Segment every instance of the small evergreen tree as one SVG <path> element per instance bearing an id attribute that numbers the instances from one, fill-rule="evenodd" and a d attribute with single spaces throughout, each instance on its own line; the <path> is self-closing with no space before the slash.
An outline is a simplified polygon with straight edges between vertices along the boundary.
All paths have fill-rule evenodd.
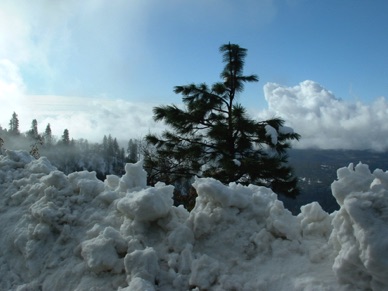
<path id="1" fill-rule="evenodd" d="M 15 112 L 13 112 L 12 117 L 9 124 L 9 133 L 13 135 L 20 135 L 19 127 L 19 123 L 18 116 Z"/>
<path id="2" fill-rule="evenodd" d="M 3 152 L 3 149 L 4 141 L 0 136 L 0 154 L 4 153 Z"/>
<path id="3" fill-rule="evenodd" d="M 39 135 L 37 135 L 36 139 L 35 139 L 33 144 L 30 145 L 30 152 L 29 152 L 34 158 L 38 159 L 40 158 L 39 147 L 43 145 L 43 138 Z"/>
<path id="4" fill-rule="evenodd" d="M 184 86 L 176 86 L 174 92 L 183 95 L 184 110 L 175 105 L 155 107 L 153 111 L 155 121 L 164 121 L 171 129 L 166 131 L 160 136 L 150 134 L 145 137 L 149 145 L 144 154 L 145 168 L 148 172 L 151 184 L 159 180 L 168 183 L 173 183 L 183 178 L 187 179 L 193 176 L 213 177 L 225 183 L 234 182 L 270 186 L 273 190 L 293 196 L 297 193 L 297 180 L 292 174 L 292 170 L 287 164 L 287 157 L 286 150 L 291 147 L 289 141 L 297 140 L 301 137 L 291 130 L 284 127 L 284 120 L 277 118 L 261 121 L 256 121 L 249 118 L 244 107 L 236 102 L 237 95 L 243 91 L 245 82 L 258 82 L 258 77 L 254 75 L 243 75 L 244 60 L 246 55 L 246 50 L 235 44 L 227 44 L 220 47 L 225 66 L 221 74 L 222 81 L 214 84 L 210 87 L 204 83 L 199 85 L 192 84 Z"/>
<path id="5" fill-rule="evenodd" d="M 107 154 L 109 158 L 112 158 L 114 155 L 114 150 L 113 139 L 111 135 L 111 134 L 108 135 L 107 144 Z"/>
<path id="6" fill-rule="evenodd" d="M 127 151 L 128 157 L 128 161 L 131 163 L 136 163 L 138 160 L 138 145 L 136 140 L 130 139 L 128 143 Z"/>
<path id="7" fill-rule="evenodd" d="M 106 135 L 104 135 L 102 144 L 102 148 L 104 152 L 107 152 L 108 148 L 108 139 Z"/>
<path id="8" fill-rule="evenodd" d="M 27 132 L 27 136 L 32 142 L 32 144 L 30 146 L 30 154 L 37 159 L 40 157 L 39 148 L 39 147 L 43 145 L 43 138 L 39 135 L 38 130 L 38 124 L 36 119 L 33 119 L 31 125 L 31 129 Z"/>
<path id="9" fill-rule="evenodd" d="M 27 135 L 30 139 L 37 140 L 39 136 L 38 131 L 38 124 L 36 119 L 33 119 L 31 124 L 31 128 L 27 133 Z"/>
<path id="10" fill-rule="evenodd" d="M 69 133 L 68 129 L 65 129 L 63 133 L 62 138 L 61 140 L 62 144 L 66 145 L 70 145 L 70 140 Z"/>
<path id="11" fill-rule="evenodd" d="M 114 138 L 112 144 L 112 150 L 113 154 L 115 157 L 119 157 L 120 153 L 120 149 L 117 139 L 118 138 Z"/>
<path id="12" fill-rule="evenodd" d="M 45 130 L 44 137 L 44 142 L 45 146 L 49 147 L 53 145 L 54 142 L 53 141 L 52 131 L 51 128 L 50 123 L 48 123 Z"/>
<path id="13" fill-rule="evenodd" d="M 122 164 L 126 163 L 125 162 L 125 152 L 124 148 L 121 148 L 120 150 L 119 159 Z"/>

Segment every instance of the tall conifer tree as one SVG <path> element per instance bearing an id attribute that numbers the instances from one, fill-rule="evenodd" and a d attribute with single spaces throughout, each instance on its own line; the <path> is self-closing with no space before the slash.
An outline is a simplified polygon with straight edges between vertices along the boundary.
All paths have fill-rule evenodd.
<path id="1" fill-rule="evenodd" d="M 138 145 L 136 140 L 130 139 L 128 143 L 127 151 L 128 157 L 128 161 L 131 163 L 136 163 L 138 160 Z"/>
<path id="2" fill-rule="evenodd" d="M 65 129 L 62 136 L 62 140 L 61 140 L 63 144 L 68 146 L 69 144 L 70 146 L 70 142 L 69 131 L 68 129 Z"/>
<path id="3" fill-rule="evenodd" d="M 44 140 L 45 146 L 49 147 L 53 145 L 53 139 L 52 132 L 51 128 L 50 123 L 48 123 L 45 130 L 44 136 Z"/>
<path id="4" fill-rule="evenodd" d="M 12 117 L 9 124 L 9 132 L 13 135 L 18 135 L 20 134 L 19 127 L 19 122 L 18 115 L 14 112 L 13 111 Z"/>
<path id="5" fill-rule="evenodd" d="M 38 131 L 38 127 L 37 120 L 35 119 L 33 119 L 31 125 L 31 129 L 27 132 L 27 136 L 31 138 L 32 139 L 38 139 L 39 136 Z"/>
<path id="6" fill-rule="evenodd" d="M 245 82 L 258 82 L 258 77 L 254 75 L 243 75 L 243 68 L 247 50 L 238 45 L 229 43 L 220 47 L 225 66 L 220 76 L 222 81 L 209 86 L 204 83 L 197 85 L 176 86 L 174 92 L 183 96 L 184 110 L 175 105 L 155 107 L 153 111 L 155 121 L 163 121 L 172 129 L 164 131 L 161 136 L 150 134 L 145 137 L 149 145 L 145 152 L 145 167 L 149 174 L 152 183 L 159 180 L 169 183 L 173 183 L 183 178 L 189 178 L 195 175 L 205 177 L 213 177 L 225 183 L 234 182 L 245 184 L 265 185 L 276 191 L 292 196 L 297 193 L 297 179 L 292 175 L 292 170 L 287 164 L 287 156 L 286 152 L 290 147 L 290 140 L 297 140 L 301 137 L 289 128 L 283 126 L 284 120 L 277 118 L 261 121 L 256 121 L 249 118 L 244 107 L 236 101 L 236 97 L 243 92 Z"/>

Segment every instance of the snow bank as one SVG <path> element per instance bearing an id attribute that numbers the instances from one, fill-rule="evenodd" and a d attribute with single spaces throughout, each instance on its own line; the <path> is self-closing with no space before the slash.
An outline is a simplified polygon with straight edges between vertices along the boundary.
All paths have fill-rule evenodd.
<path id="1" fill-rule="evenodd" d="M 104 183 L 98 180 L 94 172 L 78 172 L 67 175 L 57 171 L 46 158 L 35 160 L 23 151 L 7 151 L 5 156 L 0 156 L 0 290 L 245 290 L 383 290 L 388 288 L 388 193 L 388 174 L 380 170 L 371 173 L 366 165 L 349 166 L 338 170 L 338 180 L 332 184 L 333 194 L 342 208 L 333 214 L 325 213 L 317 202 L 303 206 L 298 216 L 293 216 L 269 189 L 251 185 L 247 187 L 235 184 L 226 186 L 213 179 L 197 179 L 194 184 L 199 196 L 194 209 L 189 214 L 183 207 L 173 207 L 173 187 L 159 183 L 154 187 L 146 187 L 146 175 L 140 163 L 126 165 L 124 177 L 108 176 Z"/>

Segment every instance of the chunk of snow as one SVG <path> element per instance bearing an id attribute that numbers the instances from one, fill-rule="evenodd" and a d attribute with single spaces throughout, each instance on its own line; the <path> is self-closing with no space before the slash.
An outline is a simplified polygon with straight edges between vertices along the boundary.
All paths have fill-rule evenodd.
<path id="1" fill-rule="evenodd" d="M 125 192 L 134 188 L 137 189 L 141 189 L 146 187 L 146 183 L 147 177 L 146 171 L 143 169 L 143 165 L 142 161 L 138 161 L 137 163 L 133 164 L 129 163 L 125 165 L 125 174 L 119 181 L 119 190 L 123 192 Z"/>
<path id="2" fill-rule="evenodd" d="M 141 221 L 154 221 L 167 215 L 169 212 L 173 204 L 172 195 L 173 197 L 173 186 L 165 186 L 162 188 L 149 188 L 141 190 L 137 192 L 128 193 L 127 196 L 119 200 L 117 204 L 117 208 L 121 213 L 129 218 L 134 219 Z"/>
<path id="3" fill-rule="evenodd" d="M 241 166 L 241 161 L 240 161 L 237 159 L 233 159 L 234 164 L 239 167 Z"/>

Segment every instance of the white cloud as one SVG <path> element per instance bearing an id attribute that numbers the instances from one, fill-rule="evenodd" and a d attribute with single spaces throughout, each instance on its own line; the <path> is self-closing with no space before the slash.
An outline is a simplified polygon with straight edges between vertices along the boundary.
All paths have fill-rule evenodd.
<path id="1" fill-rule="evenodd" d="M 18 68 L 14 63 L 7 59 L 1 59 L 0 62 L 0 126 L 4 127 L 8 127 L 8 122 L 11 117 L 12 113 L 22 106 L 24 99 L 24 94 L 25 87 Z M 7 121 L 6 116 L 10 116 Z"/>
<path id="2" fill-rule="evenodd" d="M 48 65 L 48 57 L 52 54 L 55 49 L 63 51 L 67 46 L 67 27 L 71 14 L 71 10 L 66 8 L 64 1 L 55 1 L 54 5 L 52 1 L 41 0 L 33 3 L 30 1 L 17 1 L 19 2 L 5 0 L 0 3 L 0 54 L 18 65 L 33 64 L 41 68 Z"/>
<path id="3" fill-rule="evenodd" d="M 296 86 L 290 87 L 268 82 L 264 87 L 265 98 L 268 103 L 268 109 L 259 113 L 259 118 L 263 119 L 278 116 L 284 119 L 287 125 L 293 127 L 302 137 L 300 141 L 294 144 L 294 148 L 303 148 L 314 147 L 328 149 L 368 149 L 383 150 L 388 148 L 388 101 L 383 97 L 378 98 L 370 104 L 364 104 L 360 102 L 346 102 L 335 97 L 333 93 L 313 81 L 305 81 Z M 39 129 L 42 133 L 49 122 L 54 134 L 60 137 L 64 129 L 68 129 L 71 137 L 76 139 L 83 138 L 93 141 L 101 141 L 103 135 L 110 134 L 120 140 L 126 141 L 131 138 L 142 138 L 149 132 L 156 133 L 160 132 L 165 128 L 163 123 L 154 123 L 153 118 L 152 108 L 161 104 L 140 102 L 132 102 L 102 98 L 75 97 L 47 95 L 28 95 L 23 91 L 24 86 L 21 80 L 16 67 L 11 63 L 6 61 L 0 61 L 0 75 L 8 72 L 8 82 L 0 81 L 0 101 L 4 106 L 0 106 L 0 124 L 7 129 L 13 110 L 17 113 L 19 117 L 21 132 L 29 130 L 32 119 L 37 119 Z"/>
<path id="4" fill-rule="evenodd" d="M 5 97 L 8 94 L 12 95 L 23 89 L 24 85 L 23 84 L 22 78 L 19 71 L 18 66 L 14 64 L 14 63 L 7 59 L 1 59 L 0 62 L 0 84 L 1 88 L 0 93 L 0 98 L 1 96 Z"/>
<path id="5" fill-rule="evenodd" d="M 62 0 L 54 1 L 46 0 L 28 1 L 24 0 L 16 1 L 5 0 L 0 2 L 0 58 L 6 58 L 18 66 L 28 90 L 37 94 L 81 94 L 85 92 L 102 93 L 116 87 L 114 81 L 134 69 L 136 63 L 127 64 L 137 58 L 141 58 L 142 39 L 146 34 L 143 28 L 146 19 L 143 6 L 143 1 L 103 1 L 87 0 L 83 1 L 71 0 Z M 126 84 L 121 80 L 120 85 Z"/>
<path id="6" fill-rule="evenodd" d="M 182 41 L 181 33 L 193 34 L 192 39 L 199 37 L 206 43 L 209 36 L 213 39 L 224 38 L 218 31 L 232 31 L 230 37 L 233 42 L 238 30 L 247 27 L 262 27 L 272 21 L 277 14 L 279 5 L 273 0 L 246 0 L 239 2 L 231 0 L 210 0 L 189 1 L 169 0 L 163 1 L 117 0 L 113 1 L 97 0 L 38 0 L 34 1 L 24 0 L 17 1 L 5 0 L 0 2 L 0 59 L 5 58 L 15 64 L 23 77 L 26 91 L 31 94 L 69 95 L 82 96 L 98 96 L 105 94 L 112 98 L 165 98 L 175 84 L 169 85 L 171 73 L 179 80 L 186 66 L 174 67 L 176 63 L 183 64 L 187 56 L 180 60 L 177 56 L 181 52 L 193 56 Z M 149 85 L 150 79 L 159 88 L 152 92 Z M 194 69 L 190 69 L 190 74 L 196 74 Z M 190 44 L 186 44 L 191 49 L 196 49 Z M 197 41 L 198 47 L 202 46 L 201 42 Z M 138 96 L 144 93 L 148 96 Z M 166 66 L 166 59 L 170 65 Z M 230 22 L 233 17 L 236 21 Z"/>
<path id="7" fill-rule="evenodd" d="M 327 149 L 341 148 L 346 149 L 368 149 L 383 150 L 388 148 L 388 102 L 383 96 L 369 104 L 358 102 L 352 103 L 341 100 L 335 97 L 333 93 L 326 89 L 316 82 L 307 80 L 294 87 L 288 87 L 273 83 L 267 83 L 264 87 L 264 92 L 265 98 L 268 103 L 268 109 L 260 113 L 261 118 L 266 118 L 274 116 L 280 116 L 302 136 L 300 142 L 296 143 L 294 147 L 317 147 Z"/>
<path id="8" fill-rule="evenodd" d="M 100 141 L 104 135 L 112 134 L 112 136 L 124 141 L 134 138 L 141 138 L 150 131 L 155 132 L 160 132 L 163 128 L 163 124 L 153 122 L 153 118 L 152 108 L 160 104 L 140 102 L 130 102 L 122 100 L 114 100 L 106 98 L 99 98 L 68 96 L 42 95 L 30 95 L 26 93 L 25 86 L 17 65 L 8 60 L 2 59 L 0 63 L 0 126 L 7 128 L 13 112 L 17 112 L 19 120 L 21 132 L 25 132 L 30 129 L 31 123 L 33 119 L 37 119 L 39 131 L 44 132 L 46 126 L 49 122 L 54 135 L 60 137 L 65 129 L 68 129 L 71 137 L 76 139 L 84 138 L 90 141 Z"/>
<path id="9" fill-rule="evenodd" d="M 142 138 L 149 132 L 160 132 L 163 128 L 163 124 L 156 124 L 151 117 L 153 117 L 152 108 L 157 104 L 137 103 L 133 103 L 122 100 L 96 99 L 84 97 L 52 96 L 25 96 L 25 105 L 14 110 L 18 115 L 20 123 L 20 130 L 24 132 L 30 129 L 31 121 L 37 118 L 39 131 L 44 132 L 46 126 L 49 122 L 54 135 L 60 137 L 65 129 L 69 130 L 71 138 L 78 139 L 83 138 L 93 142 L 100 142 L 103 136 L 109 134 L 121 141 L 127 141 L 131 138 Z M 2 119 L 2 124 L 6 129 L 12 114 L 10 110 Z"/>

